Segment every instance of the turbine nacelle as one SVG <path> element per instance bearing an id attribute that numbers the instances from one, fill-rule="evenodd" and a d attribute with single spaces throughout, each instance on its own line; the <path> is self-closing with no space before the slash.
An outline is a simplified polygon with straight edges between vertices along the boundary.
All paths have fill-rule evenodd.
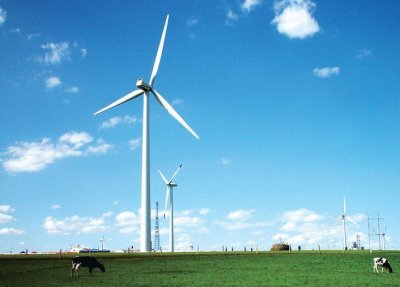
<path id="1" fill-rule="evenodd" d="M 147 92 L 152 90 L 152 87 L 150 85 L 145 82 L 143 78 L 139 78 L 136 83 L 136 86 L 140 89 L 144 91 L 148 91 Z"/>

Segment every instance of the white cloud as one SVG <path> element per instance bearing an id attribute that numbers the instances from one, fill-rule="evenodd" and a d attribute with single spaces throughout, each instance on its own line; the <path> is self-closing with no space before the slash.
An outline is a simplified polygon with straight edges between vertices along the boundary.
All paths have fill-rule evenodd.
<path id="1" fill-rule="evenodd" d="M 204 221 L 203 219 L 199 217 L 181 216 L 179 217 L 175 217 L 174 220 L 174 224 L 175 226 L 192 227 L 199 227 Z"/>
<path id="2" fill-rule="evenodd" d="M 249 220 L 252 216 L 252 214 L 256 211 L 253 209 L 249 210 L 239 210 L 231 212 L 227 215 L 227 218 L 231 220 L 245 221 Z"/>
<path id="3" fill-rule="evenodd" d="M 186 22 L 187 26 L 193 26 L 198 24 L 199 22 L 199 20 L 197 18 L 193 17 L 189 18 Z"/>
<path id="4" fill-rule="evenodd" d="M 139 215 L 137 215 L 133 212 L 129 211 L 125 211 L 120 213 L 115 217 L 116 225 L 119 229 L 120 234 L 131 234 L 137 232 L 139 229 L 140 219 Z"/>
<path id="5" fill-rule="evenodd" d="M 19 28 L 14 28 L 16 29 L 11 29 L 7 32 L 14 34 L 20 34 L 21 33 L 21 29 Z"/>
<path id="6" fill-rule="evenodd" d="M 77 93 L 79 92 L 79 88 L 75 86 L 73 86 L 69 87 L 66 91 L 68 93 Z"/>
<path id="7" fill-rule="evenodd" d="M 0 205 L 0 212 L 7 213 L 14 211 L 14 209 L 9 205 Z"/>
<path id="8" fill-rule="evenodd" d="M 341 249 L 343 240 L 342 224 L 332 224 L 332 221 L 327 224 L 323 223 L 324 216 L 308 209 L 303 208 L 301 209 L 284 212 L 280 219 L 282 223 L 280 230 L 283 231 L 272 236 L 275 241 L 281 240 L 293 245 L 299 245 L 308 244 L 310 249 L 310 245 L 316 245 L 313 247 L 317 249 L 317 245 L 325 245 L 324 248 L 327 248 L 326 244 L 330 244 L 332 249 L 332 241 L 338 243 L 333 247 L 336 249 Z M 362 234 L 362 229 L 360 225 L 349 224 L 347 225 L 348 245 L 349 246 L 353 237 L 357 234 Z M 365 214 L 357 214 L 353 216 L 359 221 L 365 220 Z"/>
<path id="9" fill-rule="evenodd" d="M 181 105 L 183 102 L 183 100 L 178 98 L 176 99 L 173 101 L 172 101 L 171 105 L 176 106 Z"/>
<path id="10" fill-rule="evenodd" d="M 225 17 L 226 16 L 225 24 L 228 25 L 232 25 L 233 22 L 239 19 L 239 15 L 235 13 L 232 9 L 228 8 L 226 11 Z"/>
<path id="11" fill-rule="evenodd" d="M 109 212 L 97 217 L 81 217 L 76 215 L 59 220 L 53 217 L 49 216 L 44 219 L 43 227 L 47 233 L 52 234 L 58 234 L 67 235 L 71 233 L 82 234 L 86 234 L 100 232 L 104 232 L 112 229 L 106 225 L 106 218 L 110 216 Z"/>
<path id="12" fill-rule="evenodd" d="M 256 211 L 254 209 L 246 210 L 241 209 L 243 210 L 238 210 L 231 212 L 227 215 L 227 219 L 230 221 L 215 221 L 212 223 L 228 230 L 240 230 L 246 228 L 255 228 L 264 227 L 269 225 L 272 223 L 265 221 L 258 221 L 250 220 L 255 212 Z"/>
<path id="13" fill-rule="evenodd" d="M 7 214 L 1 213 L 0 214 L 0 224 L 2 224 L 14 221 L 16 219 L 12 216 Z"/>
<path id="14" fill-rule="evenodd" d="M 202 208 L 199 210 L 199 214 L 201 215 L 205 215 L 209 214 L 210 210 L 207 208 Z"/>
<path id="15" fill-rule="evenodd" d="M 283 0 L 276 2 L 274 7 L 276 15 L 272 21 L 272 23 L 277 25 L 278 32 L 287 36 L 290 38 L 297 38 L 301 39 L 312 36 L 320 30 L 318 23 L 312 16 L 315 5 L 316 4 L 309 0 Z"/>
<path id="16" fill-rule="evenodd" d="M 292 222 L 313 222 L 322 220 L 323 218 L 322 216 L 310 210 L 304 208 L 292 211 L 288 211 L 283 214 L 282 219 L 283 221 Z"/>
<path id="17" fill-rule="evenodd" d="M 19 229 L 11 228 L 4 228 L 0 229 L 0 235 L 21 235 L 25 234 L 25 231 Z"/>
<path id="18" fill-rule="evenodd" d="M 85 58 L 87 54 L 87 49 L 83 48 L 81 50 L 80 48 L 80 53 L 82 58 Z"/>
<path id="19" fill-rule="evenodd" d="M 129 148 L 132 150 L 134 150 L 140 146 L 141 142 L 141 138 L 139 137 L 140 138 L 133 139 L 129 141 Z"/>
<path id="20" fill-rule="evenodd" d="M 61 81 L 59 77 L 53 76 L 52 76 L 48 78 L 44 81 L 44 83 L 46 87 L 46 89 L 50 90 L 60 85 L 61 85 Z"/>
<path id="21" fill-rule="evenodd" d="M 105 129 L 112 128 L 120 124 L 132 124 L 137 122 L 137 118 L 134 116 L 129 116 L 127 115 L 123 117 L 115 117 L 111 118 L 106 121 L 102 122 L 99 126 L 100 129 Z"/>
<path id="22" fill-rule="evenodd" d="M 372 53 L 372 51 L 368 49 L 363 49 L 359 51 L 356 57 L 358 58 L 356 59 L 366 58 L 364 57 L 369 57 Z"/>
<path id="23" fill-rule="evenodd" d="M 313 71 L 314 75 L 320 78 L 327 78 L 333 75 L 337 75 L 340 74 L 340 68 L 338 67 L 325 67 L 323 68 L 315 68 Z"/>
<path id="24" fill-rule="evenodd" d="M 54 210 L 59 209 L 62 207 L 58 204 L 54 204 L 50 206 L 50 209 Z"/>
<path id="25" fill-rule="evenodd" d="M 224 165 L 228 165 L 232 162 L 230 160 L 225 158 L 221 158 L 221 164 Z"/>
<path id="26" fill-rule="evenodd" d="M 242 4 L 240 6 L 243 11 L 248 12 L 249 12 L 254 9 L 254 8 L 262 3 L 262 0 L 244 0 Z"/>
<path id="27" fill-rule="evenodd" d="M 7 12 L 3 9 L 0 7 L 0 27 L 4 24 L 7 18 Z"/>
<path id="28" fill-rule="evenodd" d="M 71 50 L 68 42 L 62 42 L 58 43 L 49 43 L 42 45 L 41 44 L 41 48 L 47 51 L 43 57 L 39 57 L 38 60 L 47 64 L 58 64 L 65 60 L 69 60 L 70 58 Z"/>
<path id="29" fill-rule="evenodd" d="M 97 145 L 87 146 L 94 140 L 87 132 L 76 132 L 72 131 L 61 136 L 58 141 L 54 142 L 47 138 L 43 138 L 40 142 L 17 142 L 16 145 L 8 147 L 6 152 L 4 153 L 7 158 L 2 162 L 3 168 L 7 171 L 12 173 L 27 172 L 35 172 L 43 170 L 49 165 L 60 159 L 71 157 L 77 157 L 86 155 L 90 153 L 105 153 L 111 146 L 101 141 L 97 141 Z"/>

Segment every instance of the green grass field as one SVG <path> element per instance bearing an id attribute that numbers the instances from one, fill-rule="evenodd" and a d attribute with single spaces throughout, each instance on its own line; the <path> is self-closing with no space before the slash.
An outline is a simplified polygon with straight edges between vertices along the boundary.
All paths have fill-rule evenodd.
<path id="1" fill-rule="evenodd" d="M 106 273 L 101 273 L 99 269 L 94 270 L 93 276 L 89 276 L 87 268 L 82 268 L 78 277 L 70 278 L 71 259 L 73 255 L 62 255 L 61 259 L 56 255 L 8 255 L 0 256 L 0 286 L 337 286 L 400 286 L 400 251 L 375 252 L 371 254 L 367 251 L 355 251 L 339 252 L 325 251 L 320 252 L 302 251 L 290 254 L 281 252 L 239 253 L 199 253 L 155 254 L 138 254 L 134 255 L 122 254 L 107 254 L 94 256 L 106 266 Z M 372 274 L 372 258 L 376 256 L 383 256 L 389 259 L 395 272 L 391 274 Z"/>

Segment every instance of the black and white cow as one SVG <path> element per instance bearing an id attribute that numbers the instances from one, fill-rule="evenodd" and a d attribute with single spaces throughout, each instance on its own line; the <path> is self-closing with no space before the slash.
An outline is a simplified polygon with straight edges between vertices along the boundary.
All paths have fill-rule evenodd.
<path id="1" fill-rule="evenodd" d="M 98 268 L 103 272 L 105 272 L 105 268 L 104 265 L 99 262 L 96 258 L 88 256 L 76 256 L 72 258 L 72 262 L 71 277 L 73 277 L 74 273 L 78 276 L 78 271 L 80 267 L 88 267 L 89 269 L 89 275 L 91 275 L 94 268 Z"/>
<path id="2" fill-rule="evenodd" d="M 379 258 L 377 257 L 373 259 L 373 264 L 374 264 L 373 268 L 373 272 L 379 273 L 378 268 L 378 266 L 381 266 L 382 268 L 382 274 L 386 268 L 387 273 L 392 273 L 393 271 L 391 266 L 389 262 L 386 258 Z"/>

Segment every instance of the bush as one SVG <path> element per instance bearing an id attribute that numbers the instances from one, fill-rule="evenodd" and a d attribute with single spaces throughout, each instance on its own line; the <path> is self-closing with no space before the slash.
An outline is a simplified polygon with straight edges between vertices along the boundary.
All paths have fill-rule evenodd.
<path id="1" fill-rule="evenodd" d="M 276 243 L 278 244 L 273 244 L 270 250 L 273 251 L 286 251 L 284 250 L 288 251 L 290 247 L 289 246 L 288 244 L 284 243 Z"/>

